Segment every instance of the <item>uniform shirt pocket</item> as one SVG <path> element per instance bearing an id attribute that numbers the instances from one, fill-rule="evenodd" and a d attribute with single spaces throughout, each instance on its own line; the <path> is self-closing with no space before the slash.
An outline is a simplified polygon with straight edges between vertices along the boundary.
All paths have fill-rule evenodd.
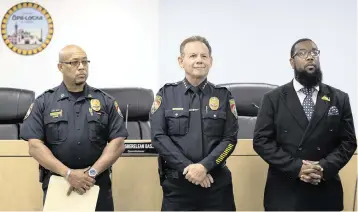
<path id="1" fill-rule="evenodd" d="M 222 136 L 226 119 L 226 112 L 220 111 L 208 111 L 203 114 L 203 132 L 205 135 L 212 136 Z"/>
<path id="2" fill-rule="evenodd" d="M 185 110 L 178 111 L 172 110 L 166 110 L 165 112 L 165 116 L 168 128 L 168 135 L 185 135 L 188 133 L 189 125 L 189 111 Z"/>
<path id="3" fill-rule="evenodd" d="M 99 113 L 95 112 L 92 114 L 87 114 L 87 120 L 89 128 L 89 139 L 90 141 L 100 145 L 101 146 L 107 143 L 107 138 L 108 134 L 106 130 L 107 129 L 108 121 L 108 115 L 104 113 Z"/>
<path id="4" fill-rule="evenodd" d="M 44 117 L 44 121 L 46 137 L 46 142 L 50 144 L 57 144 L 62 142 L 66 140 L 67 139 L 68 131 L 68 120 L 66 116 L 53 117 L 49 115 L 48 115 Z"/>

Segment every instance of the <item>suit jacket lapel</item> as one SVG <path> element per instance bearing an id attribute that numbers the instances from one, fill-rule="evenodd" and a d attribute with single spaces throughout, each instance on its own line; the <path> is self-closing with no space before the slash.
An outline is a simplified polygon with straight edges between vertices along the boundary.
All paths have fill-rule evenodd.
<path id="1" fill-rule="evenodd" d="M 330 102 L 322 99 L 323 96 L 330 98 L 329 94 L 330 92 L 326 85 L 322 84 L 320 85 L 320 89 L 318 93 L 316 102 L 313 115 L 302 138 L 301 143 L 301 145 L 315 128 L 320 121 L 324 116 L 330 105 Z"/>
<path id="2" fill-rule="evenodd" d="M 303 130 L 305 130 L 308 124 L 308 121 L 303 109 L 302 104 L 301 104 L 296 92 L 294 89 L 292 81 L 291 82 L 285 85 L 282 94 L 282 96 L 287 108 L 295 119 L 299 125 Z"/>

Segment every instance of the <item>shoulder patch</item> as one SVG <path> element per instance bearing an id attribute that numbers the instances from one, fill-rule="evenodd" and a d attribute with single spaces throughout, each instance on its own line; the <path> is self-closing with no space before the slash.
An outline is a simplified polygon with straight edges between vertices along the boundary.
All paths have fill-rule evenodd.
<path id="1" fill-rule="evenodd" d="M 122 114 L 118 104 L 116 100 L 115 99 L 114 104 L 115 108 L 119 115 L 123 118 L 123 114 Z"/>
<path id="2" fill-rule="evenodd" d="M 238 114 L 236 108 L 235 100 L 234 99 L 230 99 L 229 102 L 231 112 L 232 112 L 236 119 L 238 118 Z"/>
<path id="3" fill-rule="evenodd" d="M 154 114 L 160 106 L 162 101 L 162 97 L 158 95 L 156 95 L 156 97 L 152 105 L 151 110 L 151 114 Z"/>
<path id="4" fill-rule="evenodd" d="M 97 88 L 91 88 L 96 92 L 97 92 L 101 93 L 106 96 L 113 100 L 115 99 L 113 96 L 102 90 Z"/>
<path id="5" fill-rule="evenodd" d="M 29 108 L 23 120 L 27 119 L 29 116 L 31 114 L 34 103 L 32 103 Z"/>

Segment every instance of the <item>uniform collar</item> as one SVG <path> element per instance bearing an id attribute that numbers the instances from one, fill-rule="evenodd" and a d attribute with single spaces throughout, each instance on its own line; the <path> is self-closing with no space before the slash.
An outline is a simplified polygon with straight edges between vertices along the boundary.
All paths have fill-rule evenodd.
<path id="1" fill-rule="evenodd" d="M 69 98 L 69 91 L 63 81 L 59 87 L 58 101 L 68 98 Z M 84 98 L 88 99 L 92 99 L 94 95 L 94 89 L 88 85 L 87 86 L 87 82 L 84 87 L 84 94 Z M 77 100 L 81 100 L 83 97 L 81 97 Z"/>
<path id="2" fill-rule="evenodd" d="M 199 88 L 204 94 L 208 94 L 207 93 L 209 89 L 207 85 L 208 83 L 207 78 L 205 78 L 205 80 L 199 85 L 196 87 Z M 190 84 L 188 80 L 185 78 L 184 77 L 183 82 L 182 80 L 185 89 L 185 93 L 187 93 L 190 89 L 191 91 L 192 86 L 193 88 L 194 86 Z"/>

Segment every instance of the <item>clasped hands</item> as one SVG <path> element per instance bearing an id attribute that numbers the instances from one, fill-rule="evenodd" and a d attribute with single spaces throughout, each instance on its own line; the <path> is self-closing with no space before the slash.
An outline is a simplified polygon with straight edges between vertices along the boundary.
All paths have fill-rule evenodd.
<path id="1" fill-rule="evenodd" d="M 214 184 L 214 181 L 211 175 L 207 173 L 207 169 L 201 164 L 197 164 L 199 163 L 195 164 L 192 164 L 188 166 L 184 169 L 183 174 L 188 181 L 196 185 L 200 185 L 202 187 L 206 188 L 210 187 L 213 182 Z"/>
<path id="2" fill-rule="evenodd" d="M 83 194 L 93 186 L 95 182 L 95 179 L 94 179 L 88 175 L 88 168 L 86 169 L 76 169 L 72 170 L 67 180 L 71 186 L 67 193 L 67 195 L 70 195 L 71 192 L 74 191 L 81 195 Z"/>
<path id="3" fill-rule="evenodd" d="M 323 178 L 323 168 L 320 166 L 318 161 L 312 161 L 305 160 L 301 161 L 303 162 L 299 175 L 300 180 L 304 182 L 309 183 L 313 185 L 318 185 L 321 181 Z"/>

